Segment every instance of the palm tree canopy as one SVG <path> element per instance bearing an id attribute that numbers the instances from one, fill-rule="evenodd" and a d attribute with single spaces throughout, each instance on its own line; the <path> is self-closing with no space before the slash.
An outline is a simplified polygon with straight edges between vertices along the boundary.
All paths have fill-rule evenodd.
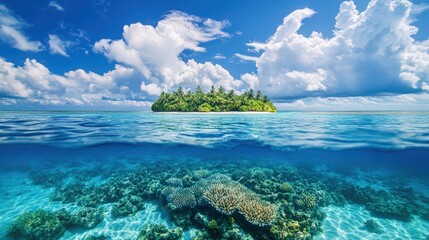
<path id="1" fill-rule="evenodd" d="M 252 88 L 248 92 L 244 92 L 240 95 L 236 94 L 234 90 L 230 90 L 227 95 L 225 89 L 222 85 L 217 89 L 212 85 L 209 92 L 205 93 L 199 85 L 193 93 L 190 89 L 185 93 L 184 89 L 180 87 L 175 91 L 171 93 L 162 92 L 158 99 L 153 104 L 151 108 L 153 112 L 168 112 L 172 111 L 183 112 L 206 112 L 215 111 L 219 112 L 242 111 L 277 112 L 276 108 L 266 95 L 263 95 L 261 91 L 257 91 L 256 97 Z"/>

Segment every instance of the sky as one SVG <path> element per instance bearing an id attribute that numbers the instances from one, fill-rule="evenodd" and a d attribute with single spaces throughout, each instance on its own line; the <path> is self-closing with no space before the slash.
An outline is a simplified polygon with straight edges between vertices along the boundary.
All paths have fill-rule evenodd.
<path id="1" fill-rule="evenodd" d="M 0 110 L 146 110 L 162 91 L 170 92 L 180 87 L 193 90 L 199 85 L 207 91 L 211 85 L 220 86 L 242 92 L 251 88 L 260 90 L 270 98 L 280 110 L 429 110 L 429 5 L 423 0 L 372 0 L 338 1 L 297 0 L 247 1 L 167 0 L 163 1 L 65 0 L 47 1 L 0 0 Z"/>

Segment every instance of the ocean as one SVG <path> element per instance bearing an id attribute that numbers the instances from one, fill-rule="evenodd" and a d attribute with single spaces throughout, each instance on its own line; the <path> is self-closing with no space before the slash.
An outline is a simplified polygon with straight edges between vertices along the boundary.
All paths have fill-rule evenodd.
<path id="1" fill-rule="evenodd" d="M 429 112 L 299 112 L 214 114 L 133 112 L 1 111 L 0 119 L 0 239 L 413 239 L 429 240 Z"/>

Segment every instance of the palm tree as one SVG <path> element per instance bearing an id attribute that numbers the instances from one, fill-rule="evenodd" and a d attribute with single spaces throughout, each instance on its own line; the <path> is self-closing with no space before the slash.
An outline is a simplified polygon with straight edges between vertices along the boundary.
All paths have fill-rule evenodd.
<path id="1" fill-rule="evenodd" d="M 248 93 L 248 98 L 250 99 L 254 99 L 254 90 L 252 89 L 250 89 Z"/>
<path id="2" fill-rule="evenodd" d="M 256 96 L 256 100 L 261 100 L 262 94 L 263 93 L 259 90 L 258 89 Z"/>
<path id="3" fill-rule="evenodd" d="M 235 96 L 235 91 L 234 90 L 230 90 L 228 93 L 228 98 L 231 98 Z"/>
<path id="4" fill-rule="evenodd" d="M 183 98 L 184 94 L 183 88 L 181 87 L 180 86 L 177 90 L 177 95 L 182 98 Z"/>
<path id="5" fill-rule="evenodd" d="M 201 87 L 199 86 L 198 85 L 195 91 L 196 96 L 197 95 L 201 95 L 204 94 L 204 93 Z"/>
<path id="6" fill-rule="evenodd" d="M 218 89 L 218 94 L 221 95 L 225 94 L 225 88 L 222 86 L 221 85 Z"/>
<path id="7" fill-rule="evenodd" d="M 269 98 L 265 95 L 264 94 L 263 101 L 265 103 L 269 102 Z"/>
<path id="8" fill-rule="evenodd" d="M 213 84 L 210 89 L 210 94 L 214 95 L 215 93 L 215 87 Z"/>

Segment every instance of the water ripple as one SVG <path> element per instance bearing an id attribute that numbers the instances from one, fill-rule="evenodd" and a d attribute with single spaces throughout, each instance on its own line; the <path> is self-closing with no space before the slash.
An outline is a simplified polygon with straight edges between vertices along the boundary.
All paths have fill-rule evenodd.
<path id="1" fill-rule="evenodd" d="M 261 145 L 283 149 L 310 148 L 321 148 L 342 149 L 358 147 L 366 147 L 396 149 L 429 147 L 429 113 L 424 112 L 406 113 L 379 112 L 369 113 L 354 112 L 334 113 L 318 113 L 282 112 L 273 114 L 159 114 L 148 112 L 32 112 L 0 112 L 0 143 L 43 143 L 62 146 L 83 146 L 111 142 L 138 143 L 148 142 L 153 143 L 174 143 L 195 145 L 215 148 L 228 146 L 242 142 L 254 141 Z"/>

